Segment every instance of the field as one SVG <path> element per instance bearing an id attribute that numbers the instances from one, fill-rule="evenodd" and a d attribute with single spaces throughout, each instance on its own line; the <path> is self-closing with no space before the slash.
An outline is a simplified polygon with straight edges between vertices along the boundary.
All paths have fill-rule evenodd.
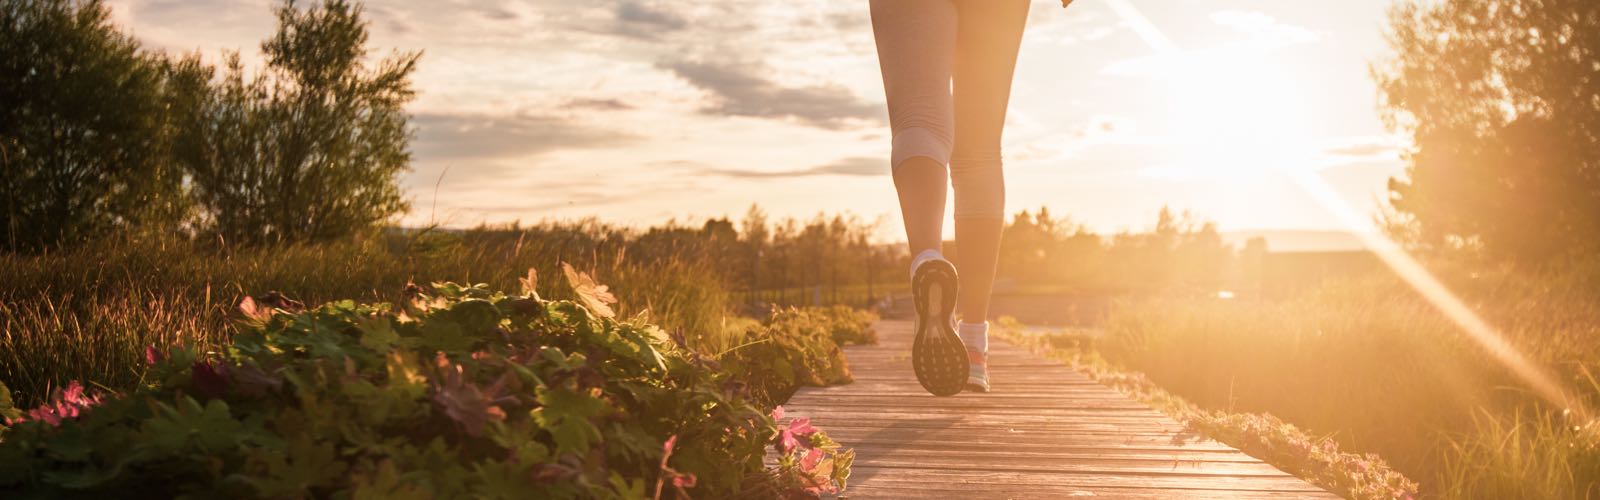
<path id="1" fill-rule="evenodd" d="M 1274 415 L 1315 435 L 1331 436 L 1347 451 L 1376 453 L 1420 484 L 1423 495 L 1444 498 L 1586 498 L 1600 494 L 1600 427 L 1575 408 L 1559 408 L 1538 398 L 1523 381 L 1398 280 L 1381 272 L 1328 281 L 1282 299 L 1230 300 L 1206 298 L 1124 300 L 1112 308 L 1102 336 L 1080 337 L 1092 352 L 1119 368 L 1146 374 L 1156 385 L 1207 410 Z M 1555 373 L 1560 382 L 1593 407 L 1600 396 L 1596 367 L 1600 367 L 1600 314 L 1594 265 L 1571 266 L 1563 272 L 1537 273 L 1507 267 L 1488 271 L 1441 265 L 1435 270 L 1483 317 L 1498 328 L 1515 348 Z"/>
<path id="2" fill-rule="evenodd" d="M 129 387 L 139 379 L 145 347 L 183 344 L 202 350 L 216 350 L 231 334 L 229 322 L 241 298 L 276 291 L 293 300 L 312 305 L 331 300 L 394 301 L 403 296 L 407 283 L 427 284 L 436 281 L 483 283 L 500 290 L 512 290 L 531 267 L 544 277 L 559 276 L 557 264 L 565 261 L 609 284 L 622 300 L 621 314 L 645 314 L 665 328 L 694 332 L 694 341 L 708 350 L 726 349 L 728 342 L 718 335 L 731 304 L 724 286 L 701 265 L 683 257 L 624 256 L 626 243 L 619 229 L 588 223 L 573 223 L 515 232 L 416 233 L 367 236 L 337 243 L 240 249 L 216 248 L 204 244 L 155 240 L 106 241 L 75 248 L 69 252 L 31 256 L 8 254 L 0 257 L 0 282 L 8 283 L 0 296 L 0 376 L 21 402 L 33 402 L 71 377 L 115 388 Z M 546 295 L 558 296 L 560 280 L 541 280 Z"/>

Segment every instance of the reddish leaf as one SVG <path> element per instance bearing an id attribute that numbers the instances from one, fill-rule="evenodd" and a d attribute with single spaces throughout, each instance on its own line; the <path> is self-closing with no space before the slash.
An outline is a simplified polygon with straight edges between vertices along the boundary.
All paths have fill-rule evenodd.
<path id="1" fill-rule="evenodd" d="M 492 403 L 503 384 L 499 382 L 490 387 L 490 391 L 486 391 L 465 379 L 462 366 L 452 364 L 442 354 L 435 360 L 440 369 L 440 380 L 434 386 L 434 393 L 431 399 L 442 409 L 446 416 L 461 426 L 469 435 L 476 436 L 480 435 L 484 426 L 491 420 L 500 421 L 506 418 L 505 411 Z"/>
<path id="2" fill-rule="evenodd" d="M 191 367 L 191 382 L 196 392 L 208 399 L 221 397 L 225 395 L 230 385 L 227 375 L 226 365 L 214 364 L 208 361 L 198 360 Z"/>

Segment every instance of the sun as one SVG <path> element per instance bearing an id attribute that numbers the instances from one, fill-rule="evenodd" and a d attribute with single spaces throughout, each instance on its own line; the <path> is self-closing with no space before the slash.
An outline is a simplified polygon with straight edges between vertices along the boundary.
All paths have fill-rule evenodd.
<path id="1" fill-rule="evenodd" d="M 1314 118 L 1307 103 L 1314 99 L 1305 83 L 1261 52 L 1241 49 L 1217 49 L 1208 51 L 1178 52 L 1168 59 L 1165 83 L 1168 102 L 1167 127 L 1174 141 L 1182 145 L 1182 164 L 1194 176 L 1230 178 L 1267 176 L 1278 170 L 1312 168 L 1318 151 L 1312 133 Z"/>

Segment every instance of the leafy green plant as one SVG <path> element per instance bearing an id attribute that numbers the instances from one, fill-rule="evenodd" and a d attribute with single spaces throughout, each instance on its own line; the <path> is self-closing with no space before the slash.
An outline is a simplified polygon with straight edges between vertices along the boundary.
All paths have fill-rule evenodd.
<path id="1" fill-rule="evenodd" d="M 870 325 L 876 319 L 874 314 L 841 306 L 826 308 L 773 308 L 763 323 L 745 328 L 740 339 L 742 343 L 723 353 L 718 360 L 723 368 L 742 384 L 754 400 L 766 407 L 772 407 L 786 400 L 802 386 L 825 386 L 847 383 L 853 380 L 841 347 L 846 341 L 857 342 L 870 338 L 875 341 Z"/>
<path id="2" fill-rule="evenodd" d="M 35 407 L 74 378 L 86 385 L 128 390 L 139 385 L 145 374 L 144 349 L 151 344 L 163 349 L 180 343 L 199 350 L 222 350 L 239 329 L 228 318 L 247 291 L 276 290 L 312 304 L 348 298 L 363 302 L 401 302 L 405 284 L 447 281 L 485 283 L 498 290 L 516 290 L 518 279 L 532 266 L 545 276 L 561 276 L 556 262 L 570 262 L 616 287 L 618 313 L 629 317 L 646 312 L 645 320 L 671 332 L 683 332 L 692 349 L 715 354 L 735 345 L 718 335 L 730 309 L 730 294 L 712 268 L 692 255 L 636 247 L 632 229 L 590 221 L 548 223 L 511 233 L 496 230 L 381 234 L 329 243 L 226 248 L 178 239 L 107 238 L 43 256 L 0 253 L 0 366 L 0 374 L 19 404 Z M 544 279 L 539 292 L 548 298 L 573 298 L 565 282 Z"/>
<path id="3" fill-rule="evenodd" d="M 839 346 L 853 345 L 876 344 L 878 339 L 872 325 L 880 319 L 877 314 L 869 310 L 855 308 L 843 305 L 835 305 L 823 308 L 815 308 L 813 313 L 821 315 L 828 319 L 832 338 Z"/>
<path id="4" fill-rule="evenodd" d="M 739 497 L 807 496 L 844 487 L 852 455 L 804 421 L 779 428 L 776 416 L 757 407 L 730 383 L 734 378 L 650 323 L 608 315 L 609 294 L 585 275 L 566 268 L 579 301 L 543 300 L 530 273 L 521 294 L 505 295 L 482 285 L 435 284 L 429 290 L 410 285 L 401 304 L 335 301 L 307 310 L 278 296 L 241 303 L 242 327 L 223 352 L 147 349 L 147 384 L 122 395 L 70 386 L 41 409 L 22 413 L 0 397 L 0 487 L 23 499 L 112 494 L 122 497 L 286 497 L 429 498 L 433 497 L 560 498 Z M 770 444 L 779 457 L 775 466 L 762 465 Z"/>

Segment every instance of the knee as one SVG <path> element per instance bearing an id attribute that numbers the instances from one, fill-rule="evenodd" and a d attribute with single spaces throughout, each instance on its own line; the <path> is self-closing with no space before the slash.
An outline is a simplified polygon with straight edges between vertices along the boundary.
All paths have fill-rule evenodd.
<path id="1" fill-rule="evenodd" d="M 971 156 L 964 155 L 953 158 L 950 164 L 950 175 L 952 187 L 954 191 L 954 215 L 959 218 L 984 218 L 1003 219 L 1005 194 L 1002 163 L 998 154 Z"/>
<path id="2" fill-rule="evenodd" d="M 891 166 L 897 167 L 907 159 L 920 156 L 929 158 L 942 166 L 950 164 L 951 146 L 951 139 L 949 134 L 936 127 L 913 126 L 896 131 L 892 140 Z"/>

